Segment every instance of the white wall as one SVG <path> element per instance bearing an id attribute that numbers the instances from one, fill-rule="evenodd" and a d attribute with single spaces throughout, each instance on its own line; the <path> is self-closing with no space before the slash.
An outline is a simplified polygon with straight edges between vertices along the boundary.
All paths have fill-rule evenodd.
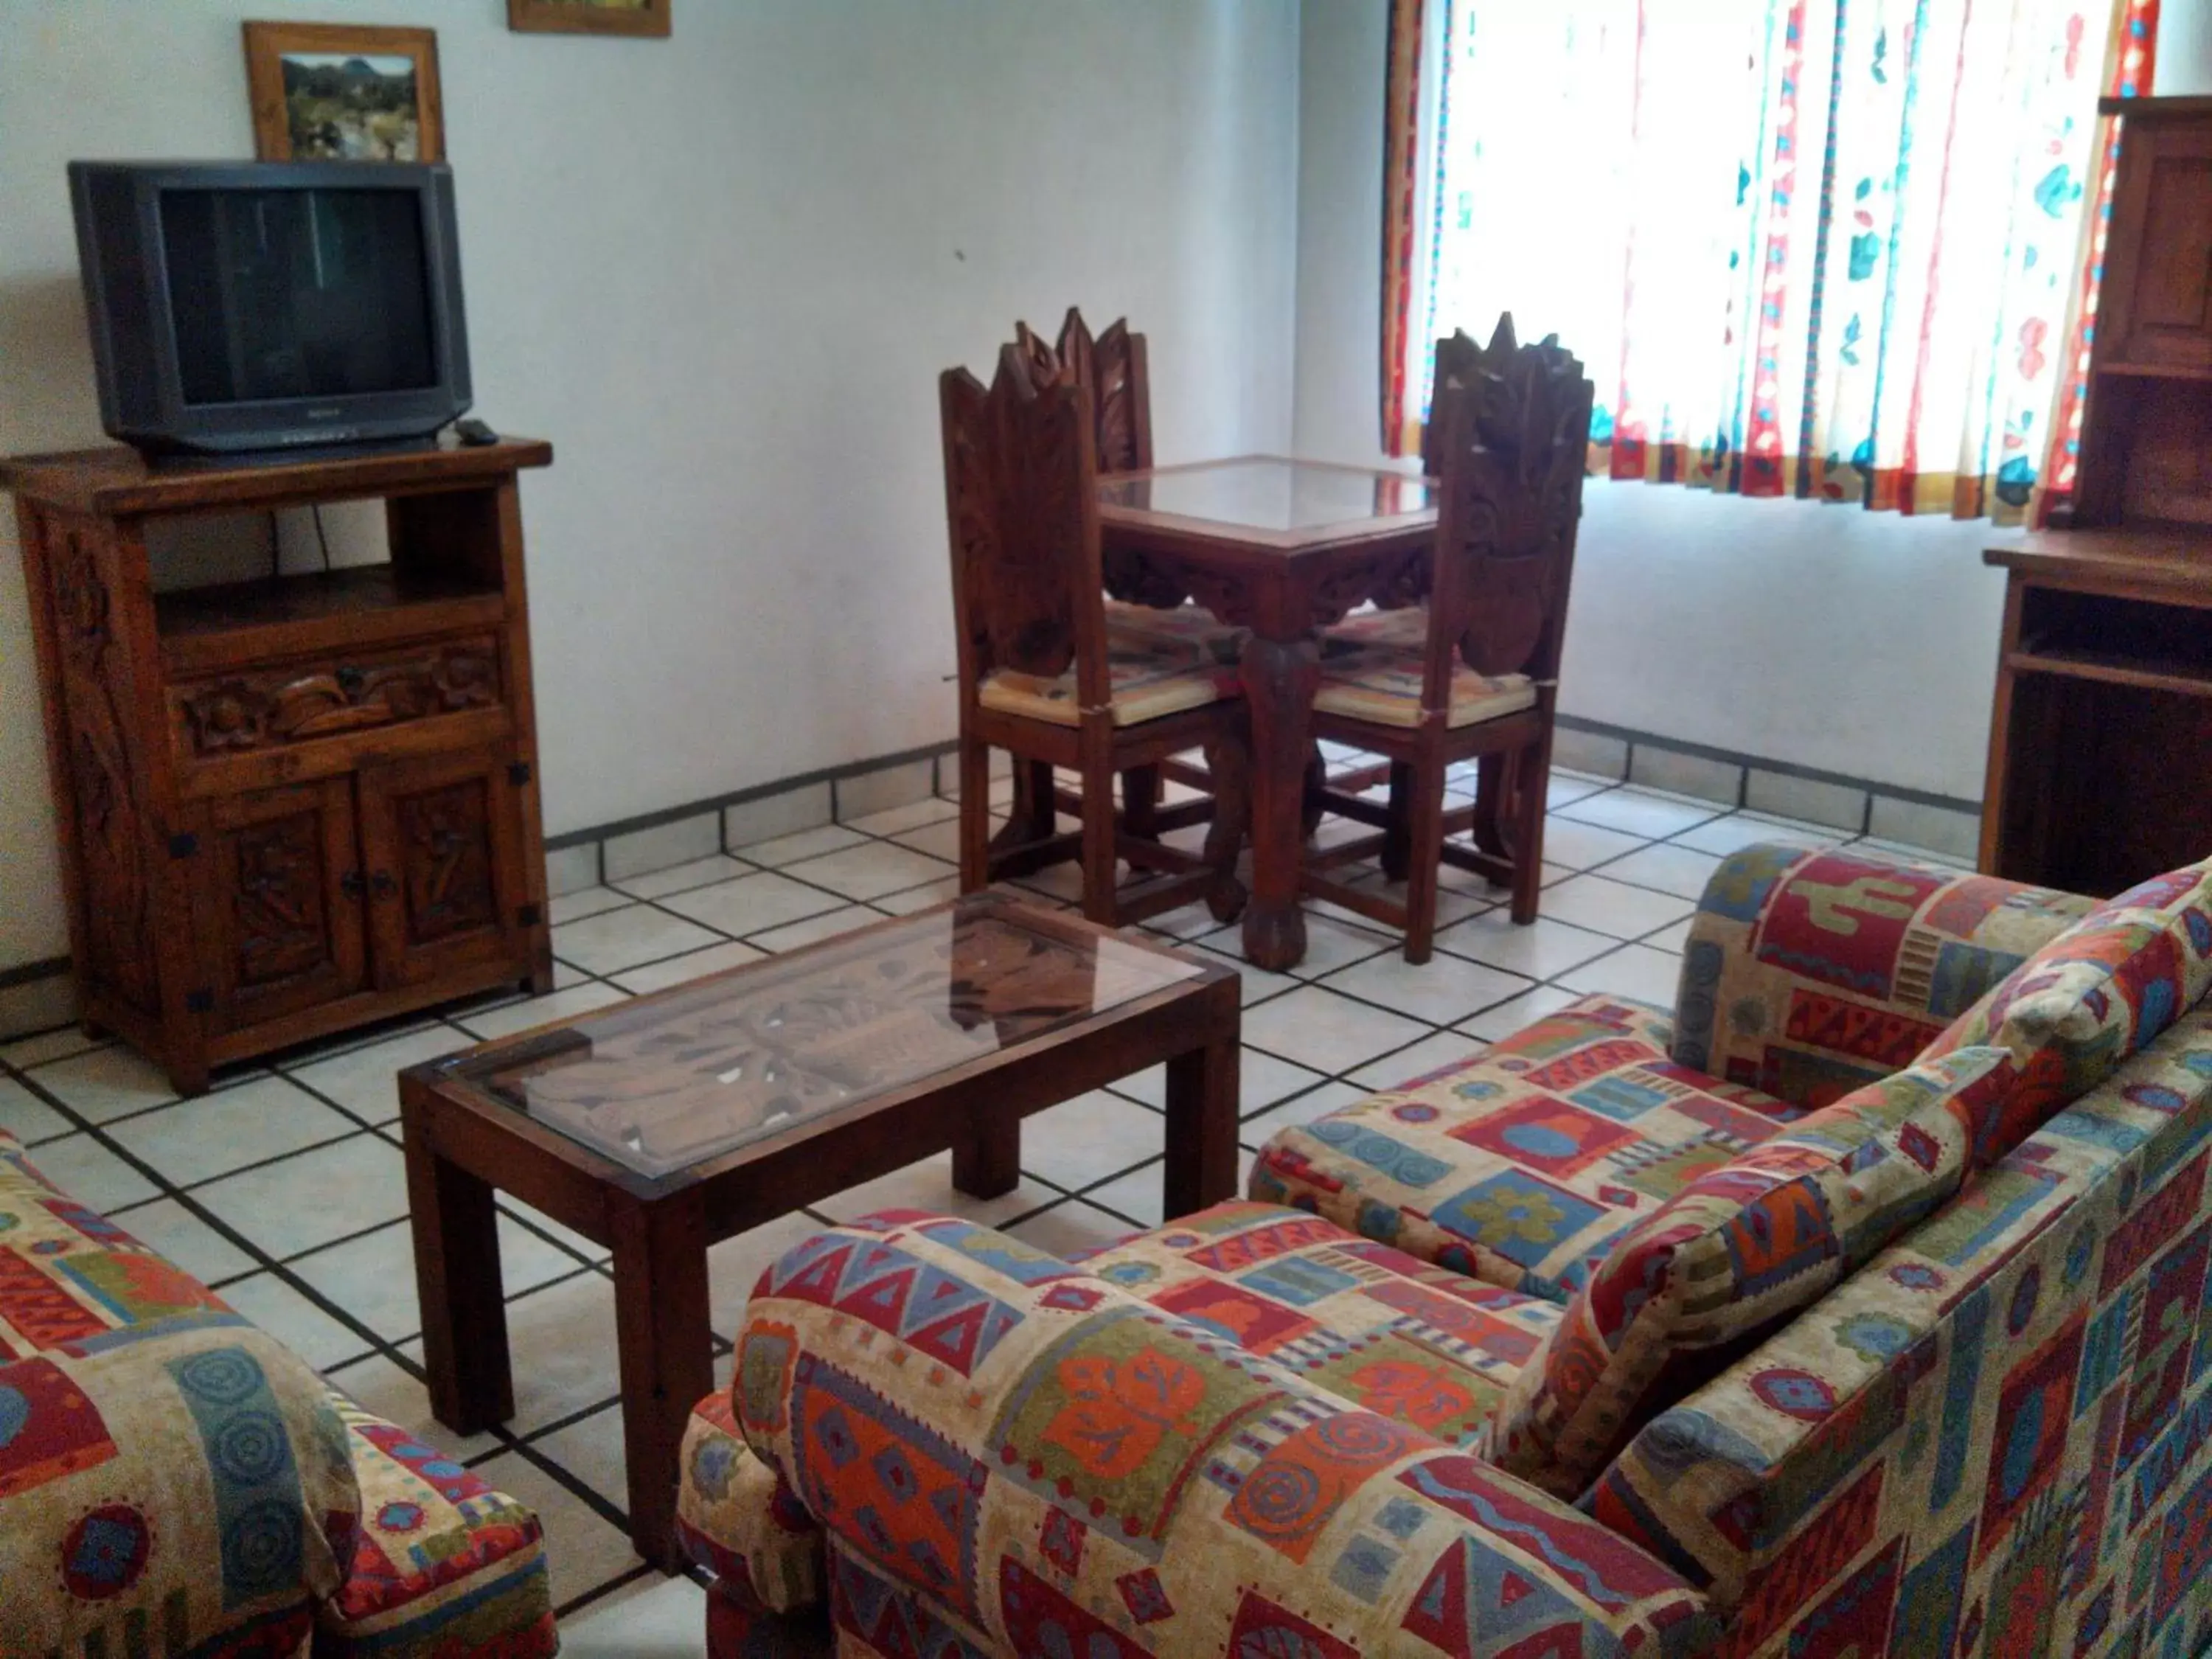
<path id="1" fill-rule="evenodd" d="M 244 15 L 437 27 L 449 156 L 457 170 L 477 411 L 501 428 L 552 438 L 557 462 L 524 483 L 548 830 L 588 826 L 951 735 L 951 638 L 934 393 L 936 372 L 959 361 L 983 368 L 1018 315 L 1049 328 L 1074 301 L 1099 325 L 1126 311 L 1151 336 L 1156 446 L 1163 460 L 1282 447 L 1290 434 L 1298 0 L 683 0 L 670 42 L 510 34 L 502 0 L 380 0 L 374 7 L 255 0 L 0 0 L 0 453 L 100 441 L 63 173 L 71 157 L 244 156 L 252 153 L 238 23 Z M 13 522 L 0 531 L 0 969 L 66 949 Z"/>
<path id="2" fill-rule="evenodd" d="M 1594 482 L 1588 488 L 1562 679 L 1561 706 L 1568 714 L 1747 754 L 1970 799 L 1981 796 L 2003 580 L 1980 562 L 1983 547 L 2008 537 L 1989 527 L 1808 502 L 1749 501 L 1669 486 Z M 1383 8 L 1364 0 L 1304 0 L 1301 30 L 1300 148 L 1295 441 L 1300 453 L 1359 460 L 1376 458 Z M 2212 0 L 2166 0 L 2161 17 L 2158 91 L 2212 91 Z M 1522 337 L 1544 331 L 1541 317 L 1522 316 Z"/>

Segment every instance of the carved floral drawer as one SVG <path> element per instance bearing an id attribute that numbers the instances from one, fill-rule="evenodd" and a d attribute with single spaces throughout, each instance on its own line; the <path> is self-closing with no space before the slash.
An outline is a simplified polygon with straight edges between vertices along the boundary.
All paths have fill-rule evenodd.
<path id="1" fill-rule="evenodd" d="M 485 634 L 276 666 L 241 670 L 176 684 L 168 688 L 173 743 L 181 763 L 204 763 L 499 706 L 503 699 L 500 649 L 496 635 Z"/>

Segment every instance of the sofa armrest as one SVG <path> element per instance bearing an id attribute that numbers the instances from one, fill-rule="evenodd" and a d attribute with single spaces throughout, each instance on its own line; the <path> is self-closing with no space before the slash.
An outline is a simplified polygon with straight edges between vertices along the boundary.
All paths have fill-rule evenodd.
<path id="1" fill-rule="evenodd" d="M 0 1654 L 138 1652 L 149 1631 L 166 1637 L 163 1651 L 228 1652 L 227 1637 L 257 1652 L 306 1651 L 318 1604 L 340 1589 L 361 1519 L 361 1502 L 341 1424 L 323 1384 L 301 1361 L 152 1255 L 83 1251 L 88 1276 L 118 1297 L 178 1301 L 197 1292 L 204 1305 L 156 1322 L 77 1336 L 0 1367 L 0 1397 L 11 1418 L 0 1460 Z M 43 1310 L 18 1300 L 8 1310 L 18 1328 L 33 1310 L 51 1316 L 62 1303 L 58 1295 Z"/>
<path id="2" fill-rule="evenodd" d="M 2033 951 L 2086 914 L 2094 900 L 1989 877 L 1961 874 L 1840 849 L 1820 851 L 1762 842 L 1727 857 L 1708 881 L 1683 952 L 1673 1055 L 1676 1063 L 1812 1109 L 1902 1068 Z"/>
<path id="3" fill-rule="evenodd" d="M 1550 1601 L 1561 1625 L 1581 1621 L 1588 1649 L 1687 1654 L 1714 1634 L 1701 1597 L 1676 1573 L 1602 1525 L 1453 1447 L 1347 1403 L 1236 1344 L 1220 1327 L 1185 1324 L 1112 1283 L 966 1221 L 902 1212 L 825 1231 L 793 1250 L 763 1276 L 746 1310 L 734 1390 L 738 1429 L 826 1537 L 832 1613 L 866 1638 L 890 1602 L 903 1626 L 975 1632 L 995 1652 L 1125 1650 L 1099 1609 L 1138 1624 L 1153 1652 L 1393 1651 L 1401 1628 L 1426 1633 L 1443 1650 L 1489 1650 L 1498 1632 L 1472 1627 L 1492 1613 L 1461 1587 L 1510 1571 Z"/>

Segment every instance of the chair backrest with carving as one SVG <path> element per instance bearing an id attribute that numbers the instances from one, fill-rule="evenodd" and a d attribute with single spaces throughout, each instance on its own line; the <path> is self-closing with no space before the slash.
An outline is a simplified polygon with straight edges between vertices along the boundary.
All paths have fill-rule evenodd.
<path id="1" fill-rule="evenodd" d="M 1098 471 L 1108 473 L 1149 469 L 1152 465 L 1146 337 L 1130 331 L 1126 317 L 1117 319 L 1094 338 L 1078 307 L 1069 308 L 1056 342 L 1049 347 L 1024 323 L 1017 323 L 1017 341 L 1035 374 L 1060 379 L 1085 389 L 1092 410 Z"/>
<path id="2" fill-rule="evenodd" d="M 1510 315 L 1502 318 L 1490 343 L 1463 359 L 1452 380 L 1439 383 L 1432 406 L 1440 432 L 1442 496 L 1432 580 L 1424 708 L 1447 708 L 1454 657 L 1486 674 L 1525 673 L 1540 682 L 1557 678 L 1580 512 L 1594 389 L 1578 362 L 1551 337 L 1537 345 L 1518 345 Z"/>
<path id="3" fill-rule="evenodd" d="M 940 405 L 962 697 L 971 702 L 984 677 L 998 669 L 1052 678 L 1076 667 L 1079 708 L 1103 708 L 1109 694 L 1092 423 L 1080 388 L 1054 377 L 1038 380 L 1023 345 L 1003 345 L 988 390 L 964 367 L 948 369 L 940 378 Z"/>
<path id="4" fill-rule="evenodd" d="M 1436 341 L 1433 365 L 1431 415 L 1423 429 L 1421 449 L 1424 473 L 1431 477 L 1442 476 L 1444 436 L 1441 407 L 1437 397 L 1449 382 L 1461 377 L 1481 358 L 1482 347 L 1462 329 Z"/>

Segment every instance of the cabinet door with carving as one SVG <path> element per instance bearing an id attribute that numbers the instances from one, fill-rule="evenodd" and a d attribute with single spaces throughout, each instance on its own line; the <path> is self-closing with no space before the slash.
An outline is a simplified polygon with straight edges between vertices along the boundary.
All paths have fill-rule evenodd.
<path id="1" fill-rule="evenodd" d="M 432 756 L 367 769 L 358 775 L 362 844 L 369 890 L 369 926 L 375 978 L 380 988 L 397 988 L 507 963 L 520 975 L 527 970 L 528 942 L 520 914 L 526 897 L 521 858 L 520 791 L 503 747 Z"/>
<path id="2" fill-rule="evenodd" d="M 212 1030 L 235 1030 L 362 989 L 366 975 L 353 793 L 348 780 L 337 779 L 219 799 L 209 805 L 193 854 L 198 945 L 207 983 L 194 988 L 195 1000 L 204 994 Z"/>

